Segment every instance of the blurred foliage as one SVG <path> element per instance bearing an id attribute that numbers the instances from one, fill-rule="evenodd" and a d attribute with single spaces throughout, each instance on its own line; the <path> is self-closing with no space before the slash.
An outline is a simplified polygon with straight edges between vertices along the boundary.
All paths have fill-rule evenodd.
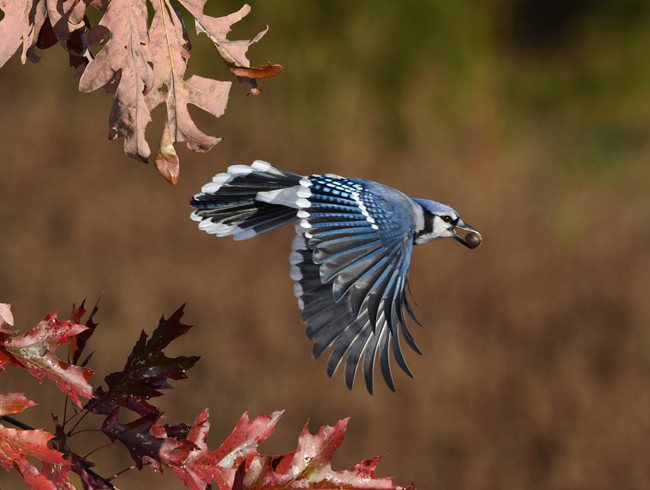
<path id="1" fill-rule="evenodd" d="M 577 167 L 595 175 L 624 163 L 634 151 L 643 148 L 650 103 L 646 95 L 650 80 L 650 64 L 646 62 L 650 41 L 650 4 L 644 0 L 601 1 L 591 0 L 503 0 L 487 3 L 473 0 L 425 2 L 414 0 L 395 2 L 390 0 L 350 2 L 344 0 L 311 2 L 283 1 L 256 4 L 248 22 L 251 30 L 263 23 L 270 23 L 272 40 L 255 48 L 258 59 L 265 60 L 280 52 L 287 71 L 284 81 L 273 88 L 287 104 L 286 113 L 325 138 L 337 136 L 330 122 L 344 99 L 353 107 L 371 106 L 381 122 L 377 129 L 386 151 L 399 151 L 409 143 L 409 125 L 401 108 L 408 91 L 419 90 L 433 127 L 444 126 L 450 133 L 466 123 L 467 113 L 490 97 L 495 125 L 516 134 L 534 125 L 565 141 L 567 151 L 552 158 L 561 166 Z M 238 1 L 211 3 L 213 15 L 237 8 Z"/>

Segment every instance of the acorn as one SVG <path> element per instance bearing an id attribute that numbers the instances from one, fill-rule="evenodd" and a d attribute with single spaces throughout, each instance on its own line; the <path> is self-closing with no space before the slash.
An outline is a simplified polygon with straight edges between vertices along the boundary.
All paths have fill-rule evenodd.
<path id="1" fill-rule="evenodd" d="M 478 247 L 482 242 L 482 239 L 480 235 L 474 232 L 469 232 L 465 237 L 465 241 L 468 246 L 470 249 L 474 249 Z"/>

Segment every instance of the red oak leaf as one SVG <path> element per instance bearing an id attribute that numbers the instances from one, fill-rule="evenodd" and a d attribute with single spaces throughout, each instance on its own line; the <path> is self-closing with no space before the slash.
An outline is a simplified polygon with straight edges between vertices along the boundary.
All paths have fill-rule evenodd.
<path id="1" fill-rule="evenodd" d="M 53 487 L 57 490 L 77 490 L 70 480 L 69 475 L 71 470 L 71 466 L 67 465 L 53 464 L 48 462 L 44 462 L 41 468 L 40 473 L 55 485 Z M 96 487 L 89 487 L 92 488 L 107 488 L 103 486 L 98 486 Z"/>
<path id="2" fill-rule="evenodd" d="M 71 321 L 75 323 L 84 325 L 88 328 L 70 340 L 69 359 L 73 364 L 78 364 L 80 358 L 89 339 L 93 334 L 98 325 L 94 320 L 94 317 L 98 310 L 98 304 L 95 305 L 85 320 L 82 319 L 86 313 L 84 300 L 78 308 L 73 304 L 71 315 Z M 80 364 L 83 366 L 87 364 L 89 358 L 92 354 L 92 353 Z"/>
<path id="3" fill-rule="evenodd" d="M 10 393 L 6 394 L 0 394 L 0 416 L 17 413 L 21 412 L 26 409 L 36 405 L 37 404 L 28 399 L 22 393 Z"/>
<path id="4" fill-rule="evenodd" d="M 42 429 L 28 430 L 16 429 L 0 426 L 0 465 L 6 469 L 16 468 L 20 472 L 27 483 L 32 488 L 41 489 L 55 489 L 55 485 L 25 458 L 32 457 L 46 463 L 61 465 L 68 465 L 60 452 L 52 449 L 47 445 L 53 436 Z"/>
<path id="5" fill-rule="evenodd" d="M 330 464 L 333 454 L 343 441 L 348 419 L 341 420 L 332 427 L 324 426 L 313 436 L 305 426 L 300 436 L 297 450 L 286 454 L 272 457 L 260 455 L 258 447 L 273 431 L 282 412 L 276 412 L 250 420 L 246 412 L 240 419 L 229 437 L 214 451 L 208 451 L 206 440 L 209 429 L 207 408 L 197 417 L 186 439 L 177 440 L 169 438 L 165 428 L 154 423 L 150 430 L 158 439 L 159 456 L 161 464 L 170 468 L 177 474 L 182 484 L 194 490 L 206 489 L 213 481 L 220 490 L 228 490 L 236 488 L 255 490 L 326 488 L 333 489 L 376 489 L 399 490 L 403 488 L 393 484 L 391 478 L 376 478 L 375 470 L 380 458 L 365 460 L 348 470 L 334 471 Z"/>
<path id="6" fill-rule="evenodd" d="M 138 469 L 143 468 L 143 460 L 150 461 L 157 461 L 164 441 L 164 439 L 151 434 L 151 428 L 156 422 L 160 415 L 158 414 L 149 414 L 131 422 L 123 425 L 119 420 L 118 416 L 119 408 L 117 408 L 105 419 L 101 429 L 112 441 L 119 440 L 128 450 Z"/>
<path id="7" fill-rule="evenodd" d="M 264 414 L 250 421 L 247 413 L 244 413 L 227 439 L 214 451 L 208 451 L 206 440 L 210 425 L 208 419 L 208 411 L 206 408 L 197 418 L 183 445 L 176 445 L 169 443 L 162 448 L 160 455 L 162 463 L 169 467 L 176 473 L 183 484 L 195 490 L 204 489 L 213 481 L 217 483 L 218 489 L 232 489 L 238 467 L 247 459 L 257 454 L 258 445 L 271 435 L 282 413 L 277 411 L 269 415 Z"/>
<path id="8" fill-rule="evenodd" d="M 62 468 L 68 465 L 60 452 L 49 448 L 49 442 L 54 436 L 41 429 L 25 430 L 10 428 L 0 425 L 0 466 L 8 470 L 14 468 L 20 472 L 29 487 L 38 490 L 56 490 L 63 487 L 58 487 L 26 459 L 26 457 L 34 458 L 46 464 L 57 465 Z M 0 416 L 7 414 L 20 412 L 36 404 L 25 398 L 23 394 L 11 393 L 0 396 Z"/>
<path id="9" fill-rule="evenodd" d="M 6 365 L 11 365 L 21 367 L 17 360 L 2 348 L 3 343 L 7 337 L 17 332 L 14 330 L 8 330 L 4 328 L 5 324 L 13 325 L 14 320 L 13 317 L 10 304 L 0 303 L 0 371 L 2 371 Z"/>
<path id="10" fill-rule="evenodd" d="M 14 320 L 13 315 L 11 311 L 11 305 L 4 303 L 0 303 L 0 329 L 1 331 L 5 323 L 13 327 Z"/>
<path id="11" fill-rule="evenodd" d="M 200 358 L 196 356 L 181 356 L 173 358 L 168 357 L 164 354 L 164 350 L 173 340 L 187 332 L 192 327 L 181 322 L 184 306 L 180 306 L 168 319 L 162 318 L 149 339 L 143 330 L 139 339 L 133 349 L 122 371 L 109 374 L 105 379 L 108 386 L 108 390 L 98 389 L 96 393 L 96 401 L 91 402 L 87 408 L 96 413 L 109 414 L 117 407 L 124 406 L 144 416 L 153 414 L 160 415 L 155 407 L 146 402 L 149 398 L 163 395 L 159 390 L 172 388 L 167 379 L 181 380 L 187 377 L 186 373 Z"/>
<path id="12" fill-rule="evenodd" d="M 35 327 L 22 335 L 5 338 L 0 346 L 0 353 L 4 352 L 5 358 L 11 360 L 12 365 L 18 363 L 41 382 L 46 378 L 53 381 L 59 389 L 71 397 L 73 401 L 78 407 L 82 406 L 79 397 L 92 398 L 92 388 L 87 380 L 94 372 L 90 369 L 72 365 L 56 357 L 55 352 L 58 346 L 69 341 L 82 332 L 89 328 L 69 321 L 59 321 L 54 313 L 49 315 Z M 0 356 L 0 367 L 4 359 Z"/>
<path id="13" fill-rule="evenodd" d="M 330 462 L 334 453 L 344 440 L 344 433 L 348 424 L 348 419 L 342 419 L 332 427 L 328 426 L 321 427 L 316 435 L 312 435 L 306 426 L 302 431 L 296 451 L 280 456 L 272 457 L 256 456 L 248 463 L 243 480 L 243 489 L 268 490 L 280 488 L 296 489 L 315 488 L 359 489 L 390 489 L 395 490 L 403 488 L 394 485 L 390 477 L 378 478 L 373 474 L 380 458 L 366 460 L 349 470 L 339 471 L 332 470 Z"/>

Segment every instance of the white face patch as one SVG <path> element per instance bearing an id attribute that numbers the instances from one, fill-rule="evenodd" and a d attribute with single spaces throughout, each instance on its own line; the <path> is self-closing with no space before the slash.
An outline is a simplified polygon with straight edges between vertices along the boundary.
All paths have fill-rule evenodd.
<path id="1" fill-rule="evenodd" d="M 431 230 L 427 233 L 423 233 L 418 236 L 415 241 L 416 244 L 422 244 L 435 239 L 452 237 L 454 235 L 452 223 L 446 222 L 438 215 L 429 215 L 431 218 Z"/>
<path id="2" fill-rule="evenodd" d="M 451 223 L 443 221 L 441 217 L 434 215 L 433 220 L 433 228 L 432 233 L 434 236 L 434 238 L 438 238 L 449 237 L 453 236 L 452 230 L 453 226 Z"/>

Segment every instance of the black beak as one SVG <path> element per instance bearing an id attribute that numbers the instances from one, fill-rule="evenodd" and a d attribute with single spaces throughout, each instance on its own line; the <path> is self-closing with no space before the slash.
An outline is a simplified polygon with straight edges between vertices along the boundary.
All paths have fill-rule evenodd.
<path id="1" fill-rule="evenodd" d="M 460 220 L 452 229 L 454 239 L 462 244 L 466 247 L 470 249 L 474 249 L 478 247 L 482 242 L 482 238 L 481 234 L 477 230 L 463 222 L 464 221 Z"/>

